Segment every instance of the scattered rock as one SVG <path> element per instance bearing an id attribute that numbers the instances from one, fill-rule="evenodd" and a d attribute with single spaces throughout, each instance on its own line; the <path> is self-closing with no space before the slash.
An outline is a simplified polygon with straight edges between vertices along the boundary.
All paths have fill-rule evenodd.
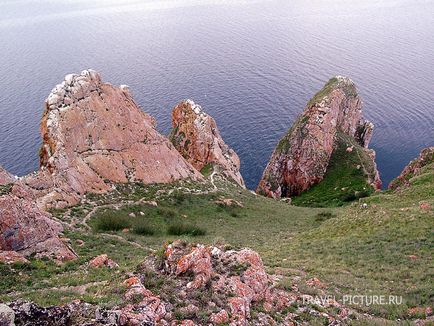
<path id="1" fill-rule="evenodd" d="M 109 259 L 107 254 L 102 254 L 94 258 L 89 262 L 89 266 L 95 268 L 99 268 L 105 266 L 106 266 L 111 269 L 116 268 L 120 267 L 119 266 L 117 263 L 110 259 Z"/>
<path id="2" fill-rule="evenodd" d="M 417 260 L 418 258 L 418 256 L 416 255 L 409 255 L 408 258 L 413 261 Z"/>
<path id="3" fill-rule="evenodd" d="M 424 202 L 420 204 L 419 207 L 424 210 L 431 210 L 431 205 L 428 203 Z"/>
<path id="4" fill-rule="evenodd" d="M 339 76 L 333 78 L 310 100 L 305 109 L 288 132 L 280 141 L 274 151 L 260 181 L 257 192 L 263 195 L 275 198 L 296 196 L 323 180 L 333 153 L 337 147 L 338 141 L 342 142 L 341 138 L 350 137 L 354 144 L 347 148 L 347 152 L 356 151 L 355 143 L 359 147 L 357 151 L 363 154 L 370 163 L 370 168 L 364 171 L 368 182 L 376 189 L 381 189 L 381 181 L 374 161 L 375 153 L 367 148 L 373 132 L 373 124 L 362 117 L 362 102 L 352 81 L 347 78 Z"/>
<path id="5" fill-rule="evenodd" d="M 172 124 L 173 130 L 170 136 L 172 142 L 181 155 L 199 171 L 201 171 L 208 166 L 218 167 L 222 174 L 232 179 L 241 186 L 245 187 L 243 178 L 240 173 L 240 161 L 238 155 L 223 141 L 214 119 L 203 111 L 202 108 L 191 100 L 185 100 L 180 103 L 173 109 L 172 116 Z"/>
<path id="6" fill-rule="evenodd" d="M 240 202 L 234 199 L 230 198 L 228 198 L 220 197 L 219 199 L 215 201 L 216 204 L 224 206 L 236 206 L 242 208 L 245 206 Z"/>
<path id="7" fill-rule="evenodd" d="M 306 281 L 306 285 L 311 286 L 309 287 L 321 288 L 325 288 L 325 285 L 317 278 L 312 278 Z"/>

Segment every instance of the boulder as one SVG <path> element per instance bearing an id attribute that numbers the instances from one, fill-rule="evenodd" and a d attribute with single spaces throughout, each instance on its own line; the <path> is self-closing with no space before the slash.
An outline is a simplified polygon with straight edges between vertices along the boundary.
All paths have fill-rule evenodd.
<path id="1" fill-rule="evenodd" d="M 258 187 L 257 192 L 266 196 L 276 198 L 296 196 L 323 180 L 328 168 L 332 155 L 338 146 L 342 145 L 346 154 L 356 154 L 364 156 L 360 163 L 368 183 L 376 189 L 381 189 L 381 183 L 374 159 L 376 154 L 368 148 L 374 127 L 372 123 L 364 119 L 362 115 L 362 102 L 352 81 L 344 77 L 338 76 L 331 79 L 308 103 L 302 114 L 298 118 L 294 124 L 280 141 L 274 151 L 269 162 L 264 171 Z"/>
<path id="2" fill-rule="evenodd" d="M 119 266 L 118 264 L 111 259 L 109 258 L 107 254 L 102 254 L 98 256 L 93 258 L 90 262 L 89 260 L 89 267 L 98 268 L 106 266 L 107 267 L 110 269 L 118 268 Z"/>
<path id="3" fill-rule="evenodd" d="M 239 185 L 245 188 L 244 181 L 240 173 L 240 160 L 237 154 L 223 140 L 217 127 L 215 120 L 210 116 L 198 105 L 191 100 L 186 100 L 181 102 L 173 109 L 172 116 L 172 125 L 173 129 L 169 138 L 183 157 L 199 171 L 203 171 L 204 168 L 212 166 L 214 170 L 220 172 L 225 176 L 233 180 Z"/>
<path id="4" fill-rule="evenodd" d="M 434 147 L 429 147 L 422 150 L 419 156 L 413 160 L 406 166 L 398 177 L 391 181 L 388 187 L 392 190 L 398 190 L 402 188 L 408 187 L 410 184 L 410 179 L 416 176 L 420 173 L 422 168 L 430 164 L 434 163 Z"/>
<path id="5" fill-rule="evenodd" d="M 127 87 L 118 87 L 102 82 L 100 75 L 92 70 L 86 70 L 79 74 L 67 75 L 64 81 L 53 89 L 45 102 L 45 108 L 41 123 L 42 145 L 40 151 L 40 172 L 26 178 L 25 183 L 37 191 L 39 197 L 38 202 L 44 208 L 69 206 L 75 204 L 86 193 L 103 193 L 111 189 L 110 183 L 142 182 L 147 183 L 168 183 L 183 179 L 201 180 L 202 176 L 181 156 L 168 139 L 157 132 L 155 120 L 143 111 L 134 101 Z"/>

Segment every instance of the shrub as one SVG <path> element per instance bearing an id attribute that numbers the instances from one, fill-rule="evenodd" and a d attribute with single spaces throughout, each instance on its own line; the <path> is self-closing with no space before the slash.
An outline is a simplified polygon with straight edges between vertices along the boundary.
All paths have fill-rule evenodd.
<path id="1" fill-rule="evenodd" d="M 133 233 L 140 235 L 154 235 L 155 231 L 152 227 L 147 224 L 144 220 L 139 220 L 135 223 L 134 223 L 132 231 L 133 231 Z"/>
<path id="2" fill-rule="evenodd" d="M 112 211 L 106 211 L 100 214 L 96 220 L 95 227 L 96 231 L 119 231 L 123 229 L 131 227 L 131 220 L 126 216 L 121 215 L 116 212 Z"/>
<path id="3" fill-rule="evenodd" d="M 173 223 L 168 227 L 167 231 L 168 235 L 174 235 L 178 236 L 183 235 L 198 236 L 205 235 L 206 231 L 203 229 L 199 227 L 192 225 L 181 223 Z"/>
<path id="4" fill-rule="evenodd" d="M 176 217 L 177 216 L 177 212 L 173 209 L 165 207 L 159 207 L 157 210 L 157 214 L 163 217 L 164 218 L 168 219 L 172 219 Z"/>

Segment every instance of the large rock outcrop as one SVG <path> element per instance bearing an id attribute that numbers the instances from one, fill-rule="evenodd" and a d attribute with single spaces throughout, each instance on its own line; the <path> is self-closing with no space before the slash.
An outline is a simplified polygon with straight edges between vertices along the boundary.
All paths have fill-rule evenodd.
<path id="1" fill-rule="evenodd" d="M 403 187 L 408 187 L 410 184 L 410 179 L 416 176 L 420 173 L 422 168 L 430 164 L 434 163 L 434 147 L 429 147 L 422 150 L 419 156 L 413 160 L 406 166 L 398 177 L 391 181 L 389 185 L 389 189 L 395 190 L 399 190 Z"/>
<path id="2" fill-rule="evenodd" d="M 181 241 L 176 241 L 166 246 L 162 257 L 150 256 L 137 268 L 134 274 L 130 273 L 123 283 L 125 291 L 122 304 L 109 310 L 77 301 L 64 306 L 43 308 L 29 302 L 13 302 L 7 305 L 15 315 L 15 322 L 29 325 L 37 321 L 43 320 L 50 324 L 82 325 L 160 325 L 174 326 L 227 325 L 237 326 L 254 325 L 260 326 L 277 325 L 285 326 L 303 324 L 303 315 L 309 316 L 309 320 L 316 318 L 331 325 L 343 325 L 349 323 L 352 311 L 332 299 L 316 300 L 311 296 L 301 292 L 295 284 L 281 285 L 282 275 L 269 275 L 259 255 L 251 249 L 227 250 L 222 246 L 191 245 Z M 319 280 L 313 279 L 306 282 L 307 287 L 320 291 L 319 286 L 323 285 Z"/>
<path id="3" fill-rule="evenodd" d="M 351 152 L 355 146 L 364 149 L 359 153 L 366 154 L 366 160 L 361 159 L 360 164 L 368 182 L 376 189 L 380 189 L 381 184 L 374 160 L 375 153 L 367 148 L 373 132 L 373 124 L 362 117 L 362 103 L 354 84 L 350 79 L 339 76 L 333 78 L 310 100 L 305 109 L 288 132 L 280 141 L 274 151 L 260 181 L 257 192 L 275 198 L 296 196 L 323 180 L 333 153 L 337 147 L 339 141 L 346 142 L 349 146 L 348 151 Z"/>
<path id="4" fill-rule="evenodd" d="M 36 257 L 47 256 L 60 260 L 69 260 L 77 258 L 75 253 L 65 244 L 61 240 L 58 235 L 62 230 L 62 226 L 58 223 L 52 220 L 50 214 L 39 209 L 31 192 L 24 186 L 18 183 L 13 183 L 15 180 L 0 167 L 0 175 L 6 178 L 1 178 L 0 185 L 0 261 L 10 262 L 17 261 L 21 261 L 23 256 L 35 255 Z"/>
<path id="5" fill-rule="evenodd" d="M 189 162 L 199 171 L 210 165 L 216 168 L 226 176 L 233 180 L 244 188 L 244 181 L 240 173 L 240 160 L 237 154 L 223 141 L 214 119 L 203 111 L 202 108 L 191 100 L 186 100 L 181 102 L 173 109 L 172 116 L 172 125 L 173 129 L 170 138 L 175 147 L 182 155 Z"/>
<path id="6" fill-rule="evenodd" d="M 146 183 L 167 183 L 182 179 L 201 180 L 201 175 L 184 159 L 167 139 L 156 131 L 154 119 L 142 111 L 134 101 L 127 86 L 116 87 L 110 84 L 102 82 L 99 74 L 92 70 L 85 70 L 80 75 L 72 74 L 66 76 L 64 81 L 53 89 L 46 101 L 41 126 L 43 142 L 40 152 L 40 173 L 26 178 L 26 183 L 36 190 L 40 196 L 39 203 L 42 207 L 62 207 L 76 203 L 82 195 L 88 192 L 95 193 L 103 193 L 111 188 L 110 183 L 122 183 L 139 181 Z"/>

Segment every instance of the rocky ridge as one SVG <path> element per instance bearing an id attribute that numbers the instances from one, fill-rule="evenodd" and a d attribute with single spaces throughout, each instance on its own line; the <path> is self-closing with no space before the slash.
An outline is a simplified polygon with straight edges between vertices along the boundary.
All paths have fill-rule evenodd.
<path id="1" fill-rule="evenodd" d="M 111 189 L 110 183 L 142 182 L 147 183 L 167 183 L 182 179 L 202 180 L 202 176 L 181 156 L 170 142 L 155 130 L 155 120 L 143 111 L 134 101 L 126 85 L 116 87 L 102 81 L 100 75 L 92 70 L 85 70 L 80 75 L 72 74 L 66 76 L 64 81 L 53 89 L 45 103 L 45 109 L 41 124 L 41 131 L 43 142 L 40 152 L 40 171 L 36 174 L 29 176 L 25 179 L 26 184 L 37 191 L 39 205 L 44 208 L 69 206 L 77 203 L 85 193 L 102 193 Z"/>
<path id="2" fill-rule="evenodd" d="M 257 192 L 264 195 L 275 198 L 296 196 L 323 180 L 325 175 L 332 155 L 340 138 L 339 135 L 349 136 L 358 144 L 369 157 L 373 167 L 370 171 L 364 171 L 369 184 L 376 189 L 381 189 L 381 183 L 374 159 L 375 155 L 374 151 L 368 149 L 374 126 L 362 117 L 362 102 L 352 81 L 344 77 L 338 76 L 333 78 L 311 99 L 302 113 L 287 133 L 280 141 L 274 151 L 260 181 Z M 353 151 L 352 146 L 347 151 Z"/>
<path id="3" fill-rule="evenodd" d="M 416 176 L 420 173 L 422 168 L 434 162 L 434 147 L 429 147 L 424 149 L 420 152 L 419 156 L 413 160 L 406 166 L 398 177 L 391 181 L 388 187 L 392 190 L 399 190 L 403 187 L 408 187 L 410 184 L 410 179 Z"/>
<path id="4" fill-rule="evenodd" d="M 243 178 L 240 173 L 240 160 L 237 154 L 223 141 L 214 119 L 202 110 L 202 108 L 191 100 L 185 100 L 176 105 L 172 113 L 172 132 L 170 136 L 171 141 L 184 158 L 199 171 L 201 171 L 208 166 L 218 169 L 222 174 L 231 179 L 241 186 L 245 187 Z"/>

